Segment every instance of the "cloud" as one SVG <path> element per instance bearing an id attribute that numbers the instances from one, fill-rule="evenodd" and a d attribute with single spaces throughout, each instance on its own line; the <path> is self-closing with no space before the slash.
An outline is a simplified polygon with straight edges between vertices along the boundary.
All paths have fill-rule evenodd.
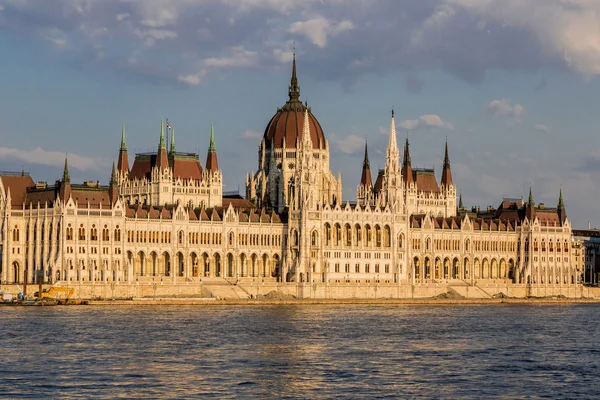
<path id="1" fill-rule="evenodd" d="M 45 150 L 40 147 L 30 150 L 26 150 L 4 147 L 0 147 L 0 158 L 4 158 L 21 161 L 29 163 L 55 167 L 64 167 L 65 153 L 54 151 L 49 151 Z M 68 156 L 69 167 L 84 171 L 105 171 L 110 165 L 110 161 L 97 157 L 84 156 L 71 153 Z"/>
<path id="2" fill-rule="evenodd" d="M 182 77 L 187 77 L 206 62 L 213 66 L 206 74 L 217 74 L 220 67 L 277 69 L 279 63 L 290 61 L 290 40 L 297 40 L 303 56 L 303 73 L 318 79 L 352 84 L 365 76 L 390 74 L 402 71 L 408 73 L 404 86 L 410 93 L 420 93 L 424 82 L 412 72 L 443 71 L 472 84 L 482 83 L 487 71 L 532 72 L 547 67 L 560 67 L 585 77 L 600 75 L 600 38 L 596 16 L 600 14 L 600 2 L 593 0 L 426 0 L 383 0 L 366 3 L 360 0 L 333 1 L 311 0 L 216 0 L 212 1 L 120 0 L 87 1 L 79 0 L 30 1 L 0 0 L 0 30 L 29 39 L 41 38 L 51 47 L 67 44 L 64 60 L 78 69 L 96 70 L 101 67 L 118 75 L 124 71 L 142 80 L 180 85 Z M 138 70 L 126 62 L 134 53 L 138 59 L 138 66 L 150 65 L 154 67 Z"/>
<path id="3" fill-rule="evenodd" d="M 353 154 L 364 148 L 365 144 L 365 138 L 354 134 L 342 137 L 342 136 L 334 134 L 330 134 L 330 140 L 342 153 L 347 154 Z"/>
<path id="4" fill-rule="evenodd" d="M 520 104 L 511 104 L 509 100 L 505 99 L 497 99 L 491 101 L 486 107 L 486 112 L 490 115 L 498 117 L 505 117 L 510 119 L 516 122 L 520 121 L 521 115 L 522 117 L 524 111 L 524 107 Z"/>
<path id="5" fill-rule="evenodd" d="M 542 124 L 537 124 L 535 125 L 534 125 L 533 129 L 540 132 L 547 133 L 551 132 L 551 128 L 549 126 Z"/>
<path id="6" fill-rule="evenodd" d="M 234 68 L 248 67 L 256 64 L 258 57 L 258 52 L 245 50 L 243 46 L 237 46 L 230 49 L 228 55 L 224 57 L 213 57 L 205 59 L 203 64 L 208 67 L 221 68 L 236 67 Z"/>
<path id="7" fill-rule="evenodd" d="M 399 127 L 408 130 L 414 130 L 427 127 L 432 128 L 445 128 L 451 130 L 455 129 L 451 123 L 445 122 L 437 115 L 433 114 L 429 114 L 427 115 L 423 115 L 413 120 L 407 120 L 403 121 L 398 124 Z"/>
<path id="8" fill-rule="evenodd" d="M 191 86 L 195 86 L 201 83 L 202 79 L 206 74 L 205 70 L 199 72 L 194 74 L 182 75 L 183 74 L 178 75 L 177 80 L 182 83 L 184 83 Z"/>
<path id="9" fill-rule="evenodd" d="M 600 171 L 600 150 L 596 150 L 598 151 L 591 152 L 582 157 L 580 164 L 576 168 L 577 171 L 582 171 L 595 172 Z"/>
<path id="10" fill-rule="evenodd" d="M 241 137 L 245 139 L 249 139 L 254 140 L 262 138 L 263 134 L 261 132 L 252 130 L 245 130 L 241 135 Z"/>
<path id="11" fill-rule="evenodd" d="M 334 36 L 345 31 L 353 29 L 355 25 L 350 21 L 346 20 L 336 23 L 323 17 L 318 17 L 305 21 L 301 21 L 295 22 L 290 25 L 289 32 L 293 34 L 303 35 L 309 39 L 315 45 L 323 49 L 327 44 L 328 36 Z"/>

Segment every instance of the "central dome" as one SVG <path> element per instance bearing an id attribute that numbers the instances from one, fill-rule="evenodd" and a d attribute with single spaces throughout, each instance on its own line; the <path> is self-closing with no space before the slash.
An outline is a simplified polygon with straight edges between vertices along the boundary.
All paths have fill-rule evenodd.
<path id="1" fill-rule="evenodd" d="M 289 99 L 283 107 L 279 108 L 266 127 L 263 137 L 266 148 L 271 148 L 272 144 L 275 149 L 283 148 L 294 149 L 298 143 L 302 140 L 302 135 L 304 123 L 304 113 L 307 108 L 299 99 L 300 91 L 296 74 L 296 62 L 294 53 L 292 75 L 291 82 L 289 88 Z M 311 135 L 311 139 L 314 149 L 325 149 L 326 146 L 323 131 L 318 121 L 314 116 L 309 107 L 308 111 L 309 125 Z"/>

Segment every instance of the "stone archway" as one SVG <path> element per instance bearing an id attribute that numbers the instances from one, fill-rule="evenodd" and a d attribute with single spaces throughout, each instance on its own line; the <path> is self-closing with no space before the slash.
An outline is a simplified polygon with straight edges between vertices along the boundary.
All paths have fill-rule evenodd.
<path id="1" fill-rule="evenodd" d="M 21 270 L 19 263 L 16 261 L 15 260 L 12 264 L 13 270 L 13 283 L 16 284 L 20 283 L 20 268 Z"/>

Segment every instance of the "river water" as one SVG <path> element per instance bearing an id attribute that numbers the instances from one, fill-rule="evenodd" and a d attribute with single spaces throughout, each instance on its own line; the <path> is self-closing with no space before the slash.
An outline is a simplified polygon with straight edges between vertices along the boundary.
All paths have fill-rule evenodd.
<path id="1" fill-rule="evenodd" d="M 138 306 L 0 307 L 0 397 L 17 398 L 260 398 L 341 398 L 592 398 L 600 396 L 600 304 L 571 305 L 481 305 L 434 306 L 414 305 L 375 306 L 361 305 L 253 306 Z"/>

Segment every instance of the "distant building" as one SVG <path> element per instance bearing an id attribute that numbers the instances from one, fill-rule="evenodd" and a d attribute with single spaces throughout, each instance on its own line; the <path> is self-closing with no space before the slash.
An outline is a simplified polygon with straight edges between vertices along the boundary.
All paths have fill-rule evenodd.
<path id="1" fill-rule="evenodd" d="M 578 256 L 580 255 L 581 265 L 580 270 L 582 271 L 581 278 L 584 284 L 598 285 L 600 278 L 600 230 L 595 229 L 581 230 L 576 229 L 572 231 L 574 240 L 580 243 L 581 252 L 577 252 Z"/>
<path id="2" fill-rule="evenodd" d="M 268 123 L 258 149 L 258 170 L 246 176 L 246 197 L 224 195 L 222 173 L 218 165 L 214 133 L 212 126 L 204 168 L 197 154 L 176 151 L 174 131 L 169 144 L 165 139 L 165 123 L 161 122 L 157 152 L 136 154 L 130 167 L 124 127 L 117 161 L 107 187 L 96 182 L 72 185 L 66 159 L 62 179 L 51 185 L 36 183 L 26 174 L 0 174 L 0 209 L 2 213 L 2 252 L 0 275 L 3 283 L 35 282 L 43 273 L 44 281 L 86 284 L 153 282 L 155 278 L 184 285 L 206 279 L 220 278 L 241 284 L 258 281 L 296 288 L 299 297 L 328 297 L 335 286 L 335 297 L 365 296 L 373 290 L 386 297 L 403 297 L 410 287 L 476 286 L 528 288 L 523 294 L 560 294 L 579 283 L 571 228 L 560 192 L 556 209 L 535 203 L 530 189 L 528 200 L 505 198 L 497 208 L 465 210 L 453 180 L 447 143 L 439 183 L 433 170 L 412 168 L 408 138 L 404 144 L 402 162 L 392 113 L 384 167 L 372 181 L 367 145 L 362 164 L 355 202 L 342 201 L 342 175 L 330 172 L 330 146 L 313 111 L 300 101 L 295 55 L 287 100 Z"/>

